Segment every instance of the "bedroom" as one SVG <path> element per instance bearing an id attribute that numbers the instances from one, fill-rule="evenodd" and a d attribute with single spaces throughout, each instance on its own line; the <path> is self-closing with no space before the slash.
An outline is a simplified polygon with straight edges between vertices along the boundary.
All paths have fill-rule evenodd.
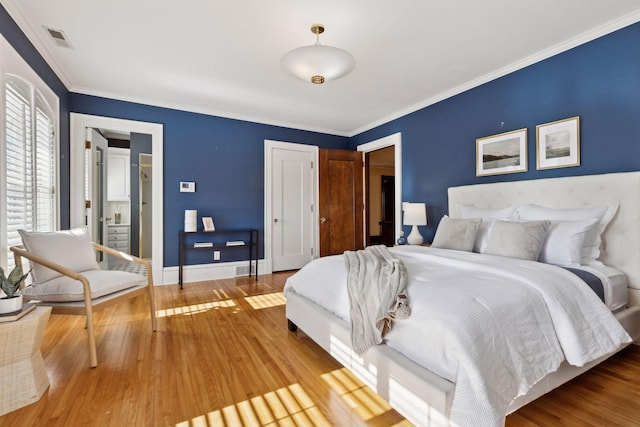
<path id="1" fill-rule="evenodd" d="M 2 10 L 2 33 L 61 97 L 61 111 L 116 117 L 164 124 L 165 158 L 182 160 L 165 164 L 164 177 L 166 188 L 173 188 L 179 181 L 192 180 L 204 185 L 194 200 L 170 194 L 165 201 L 174 208 L 164 211 L 164 267 L 171 268 L 177 266 L 177 232 L 181 227 L 183 211 L 195 204 L 198 209 L 211 212 L 220 224 L 236 219 L 244 225 L 263 228 L 262 150 L 264 139 L 301 142 L 331 148 L 350 148 L 401 131 L 403 139 L 403 200 L 425 200 L 429 206 L 429 225 L 422 231 L 427 241 L 431 240 L 438 219 L 447 212 L 446 188 L 461 184 L 638 170 L 639 152 L 636 136 L 638 132 L 638 61 L 637 48 L 639 32 L 637 15 L 632 15 L 619 30 L 511 74 L 353 136 L 331 135 L 140 104 L 68 91 L 19 32 L 11 17 Z M 527 173 L 479 179 L 475 177 L 474 139 L 526 126 L 530 129 L 529 158 L 534 159 L 533 130 L 537 124 L 580 114 L 582 121 L 582 165 L 577 168 L 535 171 L 532 162 Z M 69 178 L 62 173 L 61 227 L 68 226 L 69 218 Z M 67 120 L 61 120 L 60 134 L 63 153 L 60 165 L 61 171 L 69 170 L 68 146 L 69 132 Z M 600 144 L 607 140 L 606 149 Z"/>

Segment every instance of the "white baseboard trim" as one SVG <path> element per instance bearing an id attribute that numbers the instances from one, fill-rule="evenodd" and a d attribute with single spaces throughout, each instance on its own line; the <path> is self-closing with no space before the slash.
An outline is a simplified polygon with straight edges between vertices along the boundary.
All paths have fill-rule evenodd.
<path id="1" fill-rule="evenodd" d="M 237 262 L 216 263 L 192 265 L 187 265 L 183 267 L 183 284 L 193 282 L 212 280 L 233 278 L 248 275 L 248 270 L 249 266 L 247 261 L 235 261 Z M 177 266 L 165 267 L 163 270 L 163 285 L 178 284 L 179 270 Z M 264 260 L 258 260 L 258 275 L 265 274 L 265 264 Z M 238 274 L 238 268 L 244 269 L 242 273 Z"/>

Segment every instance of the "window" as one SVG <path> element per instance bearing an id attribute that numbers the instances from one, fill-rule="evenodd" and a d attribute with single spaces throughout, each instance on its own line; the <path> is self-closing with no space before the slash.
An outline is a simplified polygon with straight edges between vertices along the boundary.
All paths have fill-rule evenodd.
<path id="1" fill-rule="evenodd" d="M 36 86 L 24 78 L 11 74 L 4 74 L 4 149 L 0 151 L 2 155 L 4 188 L 2 190 L 5 213 L 0 221 L 3 229 L 1 245 L 3 249 L 0 264 L 8 269 L 13 268 L 14 263 L 13 254 L 8 250 L 11 246 L 21 244 L 21 240 L 17 230 L 22 228 L 37 231 L 53 231 L 57 223 L 57 209 L 55 187 L 57 181 L 55 131 L 56 115 L 44 96 Z"/>

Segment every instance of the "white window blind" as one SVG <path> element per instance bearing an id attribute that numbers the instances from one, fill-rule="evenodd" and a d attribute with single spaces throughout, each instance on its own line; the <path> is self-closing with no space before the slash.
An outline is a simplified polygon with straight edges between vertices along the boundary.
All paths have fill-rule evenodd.
<path id="1" fill-rule="evenodd" d="M 5 265 L 10 269 L 14 264 L 13 254 L 7 248 L 22 243 L 17 230 L 22 229 L 37 231 L 53 231 L 56 223 L 55 181 L 56 183 L 54 131 L 54 113 L 38 90 L 31 84 L 17 76 L 5 75 L 5 167 L 6 221 L 4 234 L 6 241 L 2 242 Z"/>

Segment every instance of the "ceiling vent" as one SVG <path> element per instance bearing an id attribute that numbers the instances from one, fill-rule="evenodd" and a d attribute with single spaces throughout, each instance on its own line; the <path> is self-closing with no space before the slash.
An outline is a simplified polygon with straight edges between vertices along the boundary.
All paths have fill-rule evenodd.
<path id="1" fill-rule="evenodd" d="M 59 46 L 67 48 L 72 48 L 71 44 L 68 41 L 63 31 L 45 27 L 45 28 L 53 41 Z"/>

